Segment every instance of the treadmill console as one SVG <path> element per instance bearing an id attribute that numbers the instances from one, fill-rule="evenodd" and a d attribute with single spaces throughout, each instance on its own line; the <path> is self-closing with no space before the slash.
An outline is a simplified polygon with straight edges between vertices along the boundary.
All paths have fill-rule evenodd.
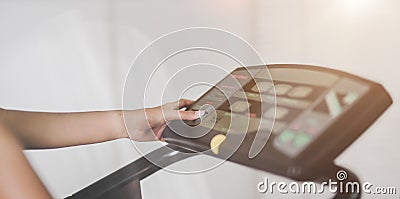
<path id="1" fill-rule="evenodd" d="M 211 155 L 263 170 L 294 178 L 304 179 L 311 175 L 319 168 L 329 164 L 373 123 L 390 105 L 393 101 L 381 85 L 359 77 L 340 71 L 314 66 L 280 64 L 276 65 L 245 67 L 237 68 L 197 100 L 189 109 L 194 110 L 205 110 L 203 117 L 194 121 L 175 121 L 169 124 L 163 134 L 166 142 L 199 152 L 206 151 Z"/>

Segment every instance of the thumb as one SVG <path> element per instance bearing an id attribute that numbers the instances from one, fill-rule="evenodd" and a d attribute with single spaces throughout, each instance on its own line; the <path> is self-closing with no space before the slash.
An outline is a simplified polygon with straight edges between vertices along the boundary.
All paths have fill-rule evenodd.
<path id="1" fill-rule="evenodd" d="M 205 111 L 204 110 L 194 111 L 181 111 L 171 110 L 171 113 L 165 115 L 165 119 L 168 121 L 177 120 L 194 120 L 200 118 L 203 114 L 204 116 Z"/>
<path id="2" fill-rule="evenodd" d="M 196 111 L 179 111 L 181 119 L 184 120 L 193 120 L 197 119 L 201 117 L 205 114 L 205 111 L 203 110 L 200 110 Z"/>

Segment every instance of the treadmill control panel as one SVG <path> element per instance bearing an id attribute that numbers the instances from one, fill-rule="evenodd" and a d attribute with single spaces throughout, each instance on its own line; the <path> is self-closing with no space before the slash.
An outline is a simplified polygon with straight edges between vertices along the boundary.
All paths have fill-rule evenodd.
<path id="1" fill-rule="evenodd" d="M 312 142 L 344 111 L 361 96 L 368 90 L 368 86 L 354 80 L 346 78 L 341 78 L 337 75 L 314 72 L 312 75 L 331 80 L 321 83 L 312 78 L 306 79 L 295 78 L 302 75 L 310 75 L 309 72 L 297 69 L 270 69 L 271 77 L 278 76 L 279 78 L 275 80 L 271 80 L 267 67 L 263 69 L 242 68 L 233 72 L 231 76 L 227 77 L 194 104 L 191 109 L 198 110 L 204 107 L 206 112 L 204 116 L 188 125 L 198 125 L 218 131 L 225 134 L 228 133 L 228 128 L 230 133 L 254 133 L 260 128 L 263 130 L 269 130 L 273 126 L 272 133 L 276 135 L 272 141 L 276 148 L 288 156 L 292 157 L 297 155 Z M 247 132 L 240 132 L 236 131 L 235 126 L 247 126 Z M 230 122 L 232 117 L 241 118 L 236 120 L 243 123 L 232 125 Z M 263 112 L 260 107 L 261 103 L 266 107 Z M 214 108 L 217 114 L 211 114 Z"/>
<path id="2" fill-rule="evenodd" d="M 197 100 L 189 109 L 194 110 L 205 110 L 205 115 L 200 119 L 185 122 L 187 126 L 209 129 L 208 133 L 195 138 L 189 138 L 184 135 L 193 133 L 187 128 L 178 134 L 173 131 L 177 125 L 183 125 L 174 122 L 170 124 L 174 128 L 168 128 L 164 133 L 165 141 L 188 148 L 207 150 L 212 148 L 213 137 L 219 136 L 219 150 L 212 150 L 217 156 L 219 152 L 229 145 L 228 136 L 244 136 L 243 147 L 239 147 L 239 152 L 233 154 L 235 161 L 246 165 L 252 161 L 271 161 L 289 167 L 289 164 L 296 164 L 296 160 L 312 164 L 328 157 L 332 160 L 357 138 L 392 102 L 389 95 L 379 84 L 339 71 L 319 67 L 296 65 L 273 65 L 269 66 L 242 67 L 235 70 Z M 268 142 L 261 149 L 254 160 L 248 156 L 248 150 L 258 142 Z M 227 139 L 220 139 L 222 134 Z M 373 100 L 370 96 L 377 96 Z"/>

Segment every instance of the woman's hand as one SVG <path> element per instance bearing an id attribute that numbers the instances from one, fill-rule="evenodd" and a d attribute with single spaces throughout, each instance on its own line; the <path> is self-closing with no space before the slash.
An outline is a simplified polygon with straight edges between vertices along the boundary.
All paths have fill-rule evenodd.
<path id="1" fill-rule="evenodd" d="M 135 110 L 131 110 L 121 111 L 122 110 L 72 113 L 53 113 L 4 110 L 3 117 L 4 122 L 22 144 L 24 148 L 48 148 L 61 147 L 102 142 L 123 137 L 139 141 L 145 141 L 161 139 L 163 131 L 169 121 L 176 120 L 193 120 L 200 117 L 202 112 L 179 110 L 189 105 L 193 102 L 185 99 L 170 103 L 158 107 Z"/>
<path id="2" fill-rule="evenodd" d="M 205 113 L 202 110 L 198 111 L 186 111 L 181 109 L 189 106 L 194 101 L 183 99 L 175 102 L 168 103 L 164 105 L 152 108 L 141 109 L 139 110 L 124 111 L 124 120 L 127 132 L 125 131 L 126 135 L 123 137 L 128 137 L 128 132 L 130 138 L 137 141 L 148 141 L 153 140 L 162 139 L 162 133 L 166 126 L 169 121 L 178 120 L 193 120 L 200 117 Z"/>

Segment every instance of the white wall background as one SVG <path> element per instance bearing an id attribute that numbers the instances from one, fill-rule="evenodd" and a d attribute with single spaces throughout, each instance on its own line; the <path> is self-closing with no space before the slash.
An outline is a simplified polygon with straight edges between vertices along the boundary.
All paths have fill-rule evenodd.
<path id="1" fill-rule="evenodd" d="M 126 73 L 134 57 L 150 42 L 160 36 L 174 30 L 195 26 L 215 27 L 230 31 L 246 39 L 256 47 L 268 63 L 305 63 L 332 67 L 360 75 L 384 84 L 394 99 L 394 105 L 355 143 L 338 159 L 339 163 L 352 169 L 364 180 L 382 186 L 396 186 L 400 191 L 399 172 L 400 162 L 397 157 L 400 151 L 398 140 L 400 109 L 398 104 L 400 79 L 398 78 L 400 61 L 396 58 L 400 53 L 400 13 L 396 10 L 400 5 L 398 0 L 275 0 L 231 1 L 227 0 L 213 1 L 104 1 L 0 1 L 0 106 L 5 108 L 44 111 L 80 111 L 117 109 L 121 107 L 122 87 Z M 117 140 L 110 142 L 69 148 L 27 152 L 29 159 L 55 198 L 61 198 L 76 191 L 128 163 L 139 156 L 130 146 L 128 140 Z M 162 171 L 142 182 L 143 198 L 264 198 L 257 193 L 256 185 L 261 178 L 271 174 L 257 172 L 231 163 L 227 163 L 207 173 L 192 175 L 178 175 Z M 194 160 L 186 164 L 198 164 L 200 160 Z M 285 180 L 273 175 L 273 179 Z"/>

